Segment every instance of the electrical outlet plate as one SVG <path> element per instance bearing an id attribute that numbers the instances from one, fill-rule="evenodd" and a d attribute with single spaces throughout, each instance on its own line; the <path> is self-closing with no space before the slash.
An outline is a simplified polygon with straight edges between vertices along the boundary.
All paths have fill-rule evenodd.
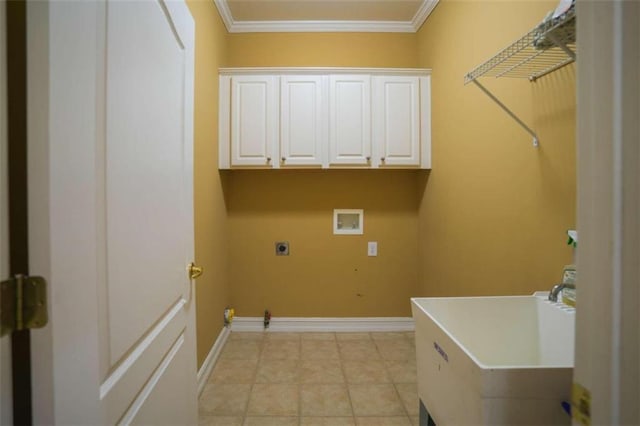
<path id="1" fill-rule="evenodd" d="M 368 255 L 369 257 L 373 257 L 377 256 L 377 249 L 378 249 L 376 240 L 371 242 L 368 242 Z"/>
<path id="2" fill-rule="evenodd" d="M 289 243 L 285 241 L 281 242 L 276 242 L 275 245 L 275 252 L 276 256 L 289 256 Z"/>

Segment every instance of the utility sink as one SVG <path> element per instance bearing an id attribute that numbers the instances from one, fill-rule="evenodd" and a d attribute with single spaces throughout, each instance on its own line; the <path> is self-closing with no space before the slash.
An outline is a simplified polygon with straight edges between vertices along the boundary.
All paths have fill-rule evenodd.
<path id="1" fill-rule="evenodd" d="M 563 401 L 570 401 L 574 354 L 575 310 L 560 303 L 550 302 L 538 293 L 530 296 L 437 298 L 411 298 L 415 330 L 418 376 L 418 395 L 437 426 L 458 425 L 571 425 L 570 417 L 561 406 Z"/>

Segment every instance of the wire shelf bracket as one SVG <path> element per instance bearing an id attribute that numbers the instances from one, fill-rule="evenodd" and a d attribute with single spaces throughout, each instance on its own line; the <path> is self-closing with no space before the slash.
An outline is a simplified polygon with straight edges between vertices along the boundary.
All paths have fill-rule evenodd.
<path id="1" fill-rule="evenodd" d="M 477 80 L 481 77 L 509 78 L 526 78 L 532 82 L 575 61 L 576 55 L 575 7 L 571 7 L 567 12 L 553 19 L 547 19 L 516 41 L 465 75 L 464 84 L 473 83 L 480 89 L 526 131 L 533 139 L 533 147 L 539 147 L 539 140 L 537 134 L 510 109 Z"/>
<path id="2" fill-rule="evenodd" d="M 476 80 L 471 81 L 478 87 L 490 98 L 512 118 L 528 133 L 532 136 L 533 140 L 533 146 L 538 148 L 539 144 L 539 140 L 537 134 L 527 125 L 513 112 L 502 102 L 495 96 L 484 86 Z"/>

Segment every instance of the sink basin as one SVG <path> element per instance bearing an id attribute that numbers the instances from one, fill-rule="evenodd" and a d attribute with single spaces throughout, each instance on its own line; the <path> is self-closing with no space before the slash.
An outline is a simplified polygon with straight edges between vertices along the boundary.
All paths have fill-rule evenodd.
<path id="1" fill-rule="evenodd" d="M 561 403 L 570 400 L 574 355 L 575 309 L 559 303 L 551 302 L 536 294 L 531 296 L 439 298 L 411 298 L 415 329 L 418 376 L 418 394 L 437 426 L 460 425 L 571 425 L 570 416 L 563 411 Z"/>

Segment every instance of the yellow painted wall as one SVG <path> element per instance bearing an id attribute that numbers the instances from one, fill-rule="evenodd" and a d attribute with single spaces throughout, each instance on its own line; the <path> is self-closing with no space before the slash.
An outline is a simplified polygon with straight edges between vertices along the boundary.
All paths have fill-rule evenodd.
<path id="1" fill-rule="evenodd" d="M 264 171 L 229 171 L 230 275 L 232 301 L 238 316 L 261 316 L 265 308 L 271 309 L 273 316 L 410 316 L 409 297 L 416 293 L 418 267 L 417 260 L 417 171 L 324 171 L 314 170 Z M 229 66 L 334 66 L 357 67 L 415 67 L 417 63 L 417 40 L 415 34 L 376 34 L 276 33 L 272 34 L 230 34 L 229 39 Z M 364 236 L 333 236 L 332 227 L 333 208 L 365 208 Z M 274 242 L 282 240 L 291 242 L 290 257 L 275 257 Z M 379 241 L 379 257 L 367 257 L 367 241 Z"/>
<path id="2" fill-rule="evenodd" d="M 229 67 L 303 66 L 334 67 L 416 67 L 418 63 L 417 50 L 417 39 L 415 34 L 391 33 L 237 33 L 229 35 Z"/>
<path id="3" fill-rule="evenodd" d="M 566 229 L 575 228 L 576 173 L 575 164 L 575 70 L 573 66 L 566 67 L 533 83 L 526 80 L 485 79 L 486 86 L 536 130 L 540 138 L 540 149 L 531 147 L 531 138 L 485 95 L 471 84 L 463 86 L 463 75 L 532 28 L 558 2 L 528 1 L 462 1 L 442 0 L 418 33 L 419 66 L 432 68 L 432 101 L 433 171 L 423 174 L 419 187 L 420 294 L 424 296 L 451 295 L 527 294 L 535 290 L 548 289 L 560 279 L 562 266 L 572 261 L 571 249 L 566 246 Z"/>
<path id="4" fill-rule="evenodd" d="M 216 167 L 218 151 L 217 145 L 218 119 L 218 67 L 223 66 L 226 56 L 226 30 L 212 1 L 196 0 L 188 0 L 188 5 L 196 23 L 195 52 L 195 79 L 194 168 L 195 254 L 197 263 L 204 267 L 204 274 L 197 280 L 196 291 L 197 340 L 198 366 L 201 366 L 222 328 L 223 309 L 230 303 L 228 271 L 228 252 L 227 247 L 228 229 L 226 208 L 223 190 L 224 184 Z"/>
<path id="5" fill-rule="evenodd" d="M 233 171 L 229 190 L 230 256 L 232 301 L 239 316 L 260 316 L 267 307 L 274 316 L 328 317 L 371 316 L 410 316 L 409 299 L 417 290 L 417 229 L 418 209 L 415 171 L 302 170 L 298 171 L 251 171 Z M 364 235 L 333 235 L 333 208 L 364 208 Z M 275 241 L 289 241 L 291 256 L 275 256 Z M 378 241 L 378 257 L 367 257 L 367 241 Z"/>

